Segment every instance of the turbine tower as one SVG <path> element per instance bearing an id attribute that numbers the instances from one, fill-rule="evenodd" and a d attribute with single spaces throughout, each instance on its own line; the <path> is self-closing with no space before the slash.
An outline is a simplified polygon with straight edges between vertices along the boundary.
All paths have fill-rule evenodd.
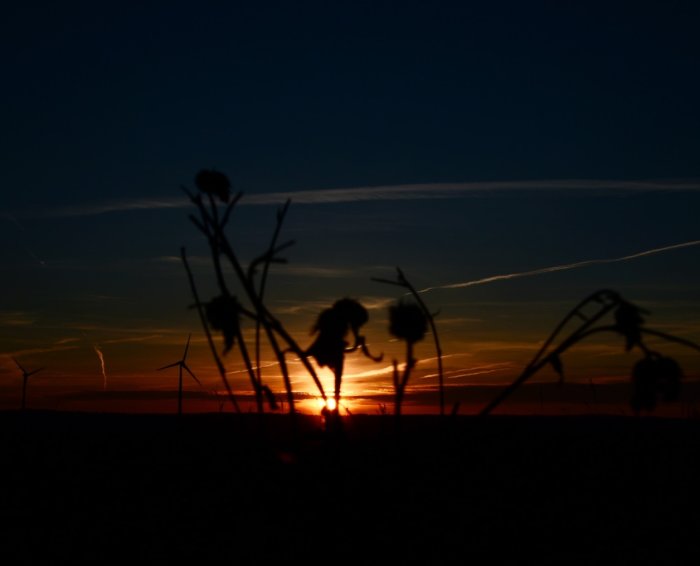
<path id="1" fill-rule="evenodd" d="M 182 358 L 178 361 L 168 365 L 158 368 L 158 371 L 178 366 L 179 370 L 178 395 L 178 415 L 182 415 L 182 399 L 183 377 L 183 369 L 188 372 L 195 381 L 201 388 L 201 383 L 195 375 L 187 365 L 186 360 L 190 343 L 191 334 L 189 334 Z"/>
<path id="2" fill-rule="evenodd" d="M 21 365 L 17 359 L 13 357 L 12 359 L 18 367 L 22 372 L 23 376 L 22 393 L 21 406 L 21 410 L 24 411 L 26 406 L 26 392 L 27 388 L 28 378 L 33 375 L 44 369 L 43 367 L 32 371 L 28 371 Z"/>

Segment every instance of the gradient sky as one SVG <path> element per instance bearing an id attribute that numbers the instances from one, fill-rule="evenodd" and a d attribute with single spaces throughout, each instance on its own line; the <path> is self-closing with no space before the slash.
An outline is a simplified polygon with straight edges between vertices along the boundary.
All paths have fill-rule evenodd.
<path id="1" fill-rule="evenodd" d="M 348 359 L 347 392 L 367 396 L 388 391 L 390 359 L 401 347 L 388 339 L 386 306 L 400 295 L 392 288 L 371 282 L 369 277 L 391 277 L 399 264 L 418 288 L 436 287 L 595 259 L 610 259 L 700 239 L 700 149 L 699 6 L 693 2 L 462 2 L 338 3 L 152 2 L 138 8 L 115 2 L 17 4 L 4 10 L 0 38 L 4 88 L 0 94 L 2 168 L 0 222 L 0 408 L 18 406 L 20 377 L 10 355 L 29 367 L 47 366 L 31 383 L 29 406 L 139 410 L 167 397 L 177 378 L 152 371 L 178 358 L 188 332 L 194 332 L 192 366 L 206 384 L 202 399 L 220 386 L 202 337 L 178 254 L 181 245 L 188 246 L 204 296 L 215 293 L 204 243 L 190 222 L 179 185 L 191 186 L 195 172 L 204 167 L 225 171 L 244 194 L 230 234 L 244 259 L 254 257 L 266 248 L 277 207 L 288 195 L 293 201 L 283 235 L 298 242 L 287 254 L 290 264 L 274 268 L 269 289 L 270 305 L 305 346 L 316 314 L 341 296 L 357 297 L 372 310 L 366 334 L 373 349 L 387 354 L 383 365 Z M 468 385 L 499 385 L 513 378 L 543 338 L 574 303 L 597 288 L 610 287 L 652 311 L 649 325 L 700 341 L 700 246 L 694 245 L 629 260 L 426 292 L 424 297 L 438 317 L 454 399 L 469 401 Z M 634 360 L 613 337 L 583 346 L 564 362 L 573 381 L 624 379 Z M 416 391 L 432 391 L 436 379 L 428 340 L 417 351 Z M 695 354 L 668 349 L 679 356 L 689 376 L 700 375 L 700 361 Z M 250 389 L 245 374 L 231 374 L 237 390 Z M 299 374 L 297 390 L 312 393 L 313 383 Z M 104 386 L 96 349 L 104 354 L 108 390 Z M 231 372 L 241 370 L 236 351 L 226 361 Z M 273 366 L 268 379 L 278 389 Z"/>

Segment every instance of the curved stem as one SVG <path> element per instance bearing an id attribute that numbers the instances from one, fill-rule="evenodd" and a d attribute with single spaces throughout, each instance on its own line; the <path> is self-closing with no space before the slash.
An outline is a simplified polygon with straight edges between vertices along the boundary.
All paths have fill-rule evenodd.
<path id="1" fill-rule="evenodd" d="M 700 346 L 696 343 L 689 340 L 678 337 L 659 331 L 651 329 L 641 328 L 641 332 L 647 334 L 659 337 L 669 341 L 684 345 L 695 350 L 700 351 Z"/>
<path id="2" fill-rule="evenodd" d="M 608 294 L 617 298 L 617 293 L 611 290 L 603 289 L 593 293 L 581 301 L 563 318 L 544 343 L 531 362 L 531 364 L 536 362 L 554 340 L 559 333 L 572 318 L 578 314 L 580 314 L 580 310 L 588 303 L 594 301 L 605 294 Z"/>
<path id="3" fill-rule="evenodd" d="M 193 275 L 186 256 L 186 251 L 184 247 L 181 248 L 181 258 L 187 274 L 190 286 L 195 302 L 196 307 L 209 345 L 219 373 L 227 391 L 230 400 L 233 405 L 236 412 L 240 413 L 240 409 L 230 384 L 226 376 L 226 372 L 223 364 L 219 356 L 213 341 L 197 290 Z"/>

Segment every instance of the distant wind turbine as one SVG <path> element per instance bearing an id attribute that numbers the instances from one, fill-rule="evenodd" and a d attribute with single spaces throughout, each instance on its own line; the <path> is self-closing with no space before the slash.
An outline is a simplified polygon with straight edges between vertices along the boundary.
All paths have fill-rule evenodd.
<path id="1" fill-rule="evenodd" d="M 21 406 L 21 410 L 24 411 L 26 406 L 26 393 L 28 378 L 33 375 L 44 369 L 43 367 L 32 371 L 28 371 L 21 365 L 17 359 L 13 357 L 12 359 L 18 367 L 23 373 L 22 395 Z"/>
<path id="2" fill-rule="evenodd" d="M 189 333 L 182 359 L 171 364 L 158 368 L 159 371 L 173 367 L 179 367 L 178 397 L 178 415 L 181 415 L 182 411 L 182 397 L 183 375 L 183 369 L 187 371 L 196 382 L 202 387 L 202 384 L 187 365 L 186 360 L 190 343 L 191 335 Z"/>

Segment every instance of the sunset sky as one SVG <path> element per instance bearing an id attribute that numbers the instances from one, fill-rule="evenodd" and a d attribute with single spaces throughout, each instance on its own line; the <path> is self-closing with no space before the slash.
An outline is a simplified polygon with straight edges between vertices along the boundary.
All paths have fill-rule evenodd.
<path id="1" fill-rule="evenodd" d="M 124 2 L 17 4 L 4 10 L 0 36 L 4 85 L 0 98 L 2 167 L 0 171 L 0 410 L 19 406 L 21 378 L 12 356 L 29 369 L 47 367 L 30 380 L 28 407 L 105 410 L 172 410 L 176 371 L 157 373 L 155 368 L 178 360 L 189 332 L 194 335 L 190 363 L 205 389 L 188 380 L 186 410 L 219 410 L 211 392 L 222 390 L 195 312 L 178 250 L 186 245 L 204 298 L 217 293 L 205 243 L 187 217 L 191 210 L 181 190 L 202 167 L 224 171 L 243 194 L 228 233 L 245 262 L 265 251 L 279 204 L 293 199 L 281 238 L 297 241 L 271 273 L 268 304 L 304 347 L 311 343 L 310 329 L 319 312 L 344 296 L 358 298 L 370 311 L 370 321 L 363 329 L 372 350 L 386 354 L 382 364 L 349 356 L 343 392 L 362 398 L 347 404 L 372 413 L 390 392 L 391 360 L 404 352 L 387 332 L 387 306 L 402 295 L 399 289 L 370 281 L 372 277 L 392 278 L 399 265 L 438 314 L 451 400 L 470 404 L 470 387 L 504 385 L 513 379 L 557 322 L 582 297 L 600 288 L 612 288 L 649 311 L 648 326 L 700 342 L 700 144 L 699 5 L 691 2 L 372 2 L 334 3 L 153 2 L 136 8 Z M 563 360 L 571 382 L 624 382 L 639 353 L 624 354 L 622 340 L 612 336 L 583 345 Z M 435 410 L 435 361 L 430 337 L 419 344 L 410 407 Z M 251 391 L 236 349 L 225 358 L 235 391 Z M 681 361 L 688 378 L 700 377 L 698 353 L 663 347 Z M 292 362 L 297 392 L 315 394 L 313 382 Z M 265 380 L 281 392 L 278 371 L 265 351 Z M 579 261 L 628 259 L 575 266 Z M 555 382 L 551 370 L 538 379 Z M 522 277 L 489 278 L 535 271 Z"/>

